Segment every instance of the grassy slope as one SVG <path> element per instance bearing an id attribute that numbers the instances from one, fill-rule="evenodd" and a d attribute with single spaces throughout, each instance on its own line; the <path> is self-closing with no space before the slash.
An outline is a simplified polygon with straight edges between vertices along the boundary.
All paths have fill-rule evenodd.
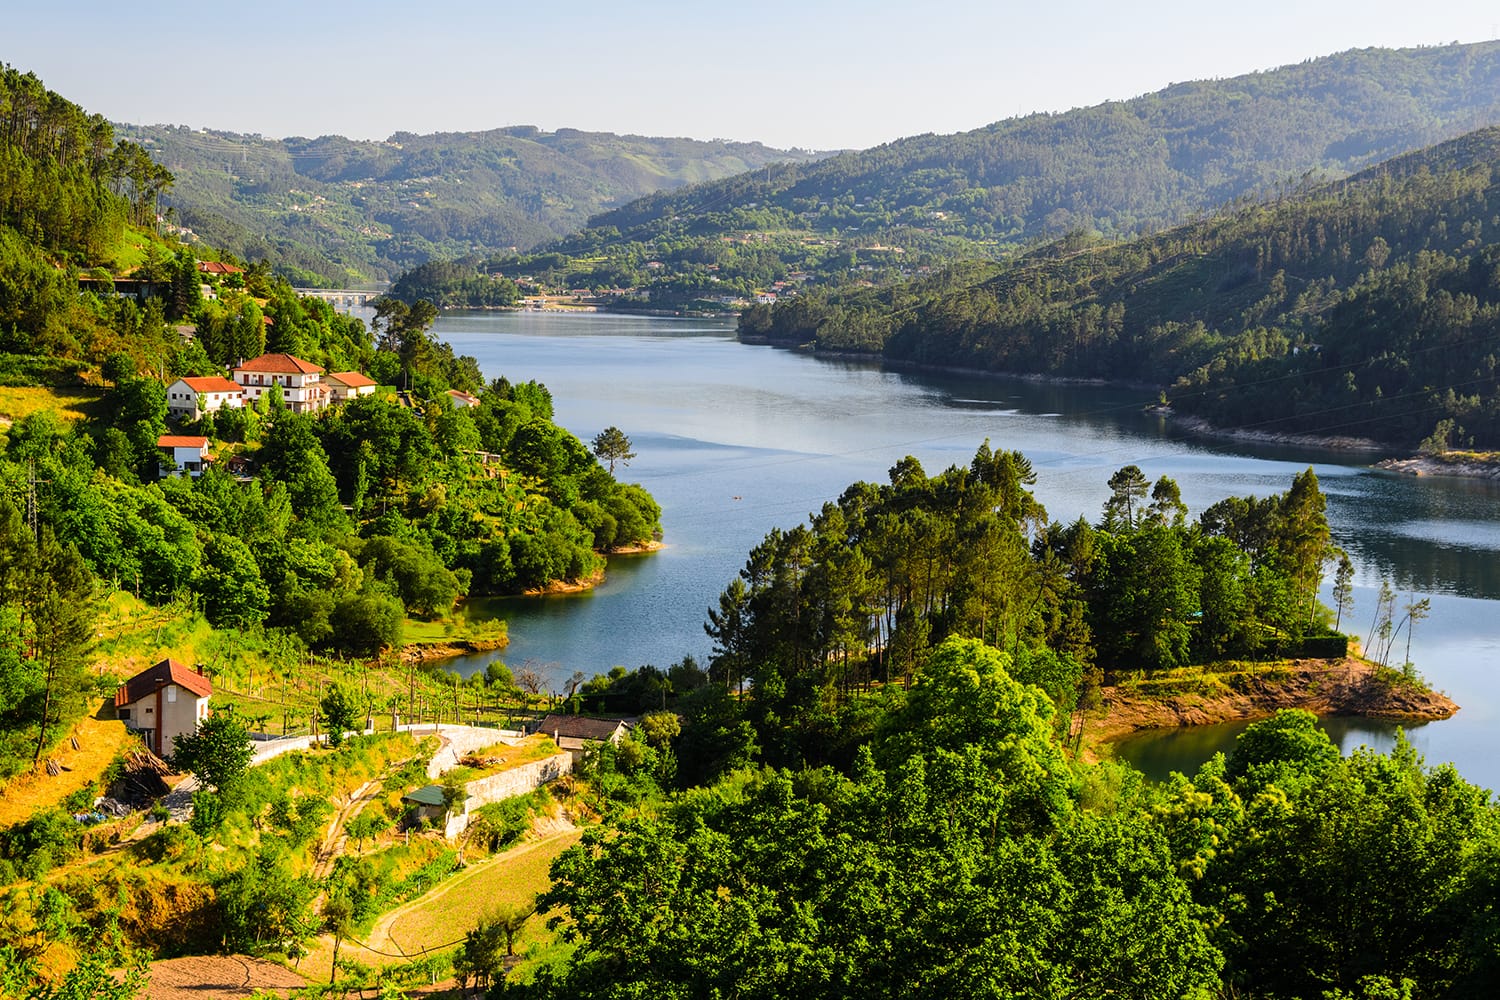
<path id="1" fill-rule="evenodd" d="M 0 787 L 0 829 L 22 822 L 38 811 L 59 805 L 65 798 L 100 778 L 131 740 L 122 722 L 84 717 L 62 735 L 60 743 L 49 756 L 65 769 L 55 777 L 42 773 L 21 775 Z M 73 750 L 69 737 L 77 738 L 79 749 Z"/>
<path id="2" fill-rule="evenodd" d="M 437 888 L 381 917 L 364 944 L 348 942 L 341 946 L 340 957 L 375 966 L 386 966 L 421 956 L 426 951 L 442 951 L 455 947 L 484 914 L 496 907 L 527 902 L 550 885 L 549 871 L 552 860 L 579 840 L 581 831 L 571 830 L 518 846 L 492 859 L 480 863 L 442 883 Z M 326 980 L 331 967 L 332 939 L 326 936 L 314 942 L 298 968 L 313 981 Z M 528 922 L 517 942 L 518 953 L 534 945 L 547 946 L 555 937 L 538 918 Z"/>

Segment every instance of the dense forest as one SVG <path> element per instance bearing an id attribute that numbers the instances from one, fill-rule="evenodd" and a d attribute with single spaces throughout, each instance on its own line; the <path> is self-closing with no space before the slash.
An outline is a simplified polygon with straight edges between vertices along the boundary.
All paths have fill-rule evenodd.
<path id="1" fill-rule="evenodd" d="M 491 996 L 891 996 L 1416 998 L 1474 995 L 1495 983 L 1492 861 L 1500 841 L 1494 802 L 1447 767 L 1429 770 L 1403 739 L 1388 756 L 1364 750 L 1342 758 L 1309 712 L 1289 711 L 1249 727 L 1232 754 L 1157 786 L 1115 763 L 1088 764 L 1073 754 L 1075 711 L 1100 676 L 1234 656 L 1271 657 L 1326 627 L 1329 614 L 1312 596 L 1331 549 L 1320 490 L 1310 470 L 1277 497 L 1224 499 L 1187 524 L 1171 482 L 1127 466 L 1110 479 L 1111 495 L 1096 523 L 1051 524 L 1030 493 L 1024 456 L 983 447 L 970 465 L 928 477 L 909 459 L 892 468 L 889 485 L 855 484 L 803 526 L 772 531 L 708 616 L 716 648 L 705 677 L 646 668 L 590 682 L 591 695 L 619 691 L 628 707 L 651 712 L 671 693 L 681 726 L 647 725 L 619 747 L 602 747 L 586 773 L 606 803 L 607 822 L 558 859 L 539 905 L 571 947 Z"/>
<path id="2" fill-rule="evenodd" d="M 1077 377 L 1129 379 L 1162 385 L 1174 409 L 1228 426 L 1366 437 L 1410 447 L 1432 437 L 1440 447 L 1499 443 L 1492 343 L 1500 302 L 1494 230 L 1500 207 L 1496 170 L 1500 131 L 1489 128 L 1382 164 L 1345 181 L 1305 186 L 1149 237 L 1112 245 L 1074 235 L 1003 266 L 957 268 L 896 289 L 825 296 L 810 294 L 742 316 L 742 333 L 822 349 L 879 352 L 892 360 Z"/>
<path id="3" fill-rule="evenodd" d="M 654 191 L 717 179 L 778 161 L 809 159 L 807 152 L 774 150 L 759 144 L 632 136 L 518 126 L 478 132 L 419 135 L 399 133 L 380 143 L 334 136 L 276 139 L 174 126 L 116 125 L 116 129 L 172 172 L 177 181 L 162 202 L 176 221 L 207 243 L 248 259 L 267 259 L 275 271 L 299 284 L 345 287 L 386 279 L 433 258 L 458 258 L 471 252 L 533 246 L 576 230 L 591 214 Z"/>
<path id="4" fill-rule="evenodd" d="M 921 135 L 807 164 L 780 164 L 717 182 L 652 195 L 589 220 L 592 228 L 614 227 L 623 233 L 687 218 L 702 227 L 738 212 L 769 212 L 806 220 L 810 229 L 829 232 L 909 225 L 974 239 L 1008 242 L 1078 230 L 1124 235 L 1167 225 L 1310 171 L 1340 175 L 1500 120 L 1500 42 L 1405 50 L 1357 49 L 1247 76 L 1176 84 L 1156 93 L 1067 112 L 1007 119 L 971 132 L 948 136 Z"/>
<path id="5" fill-rule="evenodd" d="M 1175 483 L 1130 464 L 1115 472 L 1098 518 L 1057 524 L 1036 499 L 1027 457 L 985 441 L 969 463 L 930 475 L 911 457 L 762 540 L 706 614 L 713 657 L 571 680 L 565 703 L 640 717 L 628 737 L 586 748 L 569 780 L 477 811 L 464 840 L 450 845 L 408 808 L 437 748 L 404 732 L 360 733 L 376 709 L 427 711 L 419 685 L 455 720 L 510 698 L 531 714 L 542 682 L 524 691 L 502 663 L 465 680 L 373 658 L 468 594 L 506 592 L 597 572 L 604 552 L 658 535 L 660 507 L 612 472 L 632 446 L 616 427 L 586 445 L 555 424 L 545 385 L 482 374 L 432 334 L 431 288 L 489 295 L 465 268 L 430 266 L 364 324 L 304 298 L 264 260 L 205 278 L 193 250 L 156 233 L 157 206 L 175 175 L 27 74 L 0 75 L 0 385 L 30 408 L 6 427 L 0 467 L 0 780 L 35 771 L 117 684 L 108 650 L 152 657 L 195 636 L 221 678 L 211 719 L 172 749 L 202 781 L 183 823 L 160 801 L 133 813 L 128 833 L 93 812 L 124 760 L 0 834 L 0 995 L 131 997 L 150 954 L 252 954 L 297 963 L 319 933 L 332 943 L 331 980 L 308 995 L 399 995 L 410 986 L 337 956 L 385 914 L 566 811 L 588 829 L 552 864 L 549 887 L 512 911 L 487 911 L 400 970 L 424 983 L 450 972 L 501 997 L 1226 997 L 1400 1000 L 1486 995 L 1500 980 L 1500 817 L 1489 793 L 1420 760 L 1409 744 L 1342 757 L 1308 712 L 1285 712 L 1249 727 L 1233 752 L 1159 785 L 1105 759 L 1083 738 L 1105 683 L 1270 683 L 1297 657 L 1342 657 L 1351 567 L 1338 551 L 1311 468 L 1273 497 L 1226 497 L 1190 520 Z M 1348 376 L 1350 412 L 1384 435 L 1412 434 L 1417 411 L 1361 413 L 1358 396 L 1437 399 L 1432 437 L 1483 440 L 1493 363 L 1469 348 L 1492 331 L 1500 267 L 1489 243 L 1495 131 L 1482 131 L 1332 185 L 1311 184 L 1144 240 L 1105 245 L 1082 232 L 1011 263 L 944 271 L 914 285 L 838 298 L 809 293 L 745 317 L 746 332 L 934 362 L 958 340 L 974 364 L 998 343 L 1016 367 L 1050 356 L 1055 371 L 1142 376 L 1173 359 L 1174 405 L 1230 420 L 1237 387 L 1279 378 L 1302 417 L 1314 416 L 1322 366 Z M 370 375 L 379 391 L 318 413 L 292 412 L 279 392 L 178 428 L 211 439 L 217 466 L 195 478 L 160 475 L 168 382 L 268 350 Z M 325 725 L 326 742 L 251 769 L 249 725 L 288 711 L 288 686 Z M 1365 646 L 1377 685 L 1420 685 L 1410 666 L 1383 663 L 1425 611 L 1382 593 Z M 1471 84 L 1482 87 L 1485 47 L 1340 57 L 1376 61 L 1393 87 L 1427 60 L 1471 58 Z M 980 341 L 999 329 L 1073 332 L 1074 340 Z M 529 920 L 549 934 L 516 963 L 509 945 Z M 453 774 L 438 789 L 446 816 L 466 795 Z M 1362 337 L 1412 338 L 1382 355 Z M 1318 600 L 1330 568 L 1334 608 Z"/>
<path id="6" fill-rule="evenodd" d="M 1412 50 L 1357 50 L 1241 77 L 1176 84 L 1156 93 L 1059 114 L 1034 114 L 950 136 L 924 135 L 812 162 L 775 164 L 719 181 L 653 194 L 590 219 L 587 229 L 526 256 L 493 258 L 486 269 L 513 278 L 530 275 L 560 288 L 636 288 L 657 307 L 702 307 L 724 295 L 739 296 L 783 282 L 837 286 L 879 285 L 912 278 L 939 264 L 968 259 L 995 259 L 1042 240 L 1076 232 L 1114 239 L 1157 231 L 1248 195 L 1270 193 L 1290 180 L 1341 177 L 1395 155 L 1500 121 L 1500 45 L 1487 43 Z"/>
<path id="7" fill-rule="evenodd" d="M 59 641 L 58 663 L 81 663 L 101 599 L 122 591 L 159 609 L 189 610 L 214 628 L 276 638 L 304 650 L 365 657 L 400 648 L 406 621 L 443 619 L 468 594 L 506 593 L 597 576 L 610 549 L 653 541 L 661 532 L 659 505 L 640 487 L 618 482 L 593 451 L 552 421 L 552 398 L 544 385 L 499 377 L 486 384 L 475 362 L 429 335 L 436 307 L 383 300 L 372 328 L 317 299 L 303 299 L 263 261 L 213 279 L 200 273 L 194 252 L 134 226 L 172 175 L 139 165 L 139 146 L 112 143 L 109 125 L 45 89 L 35 77 L 6 71 L 0 130 L 6 185 L 0 239 L 0 378 L 29 409 L 8 425 L 0 461 L 0 546 L 8 574 L 0 586 L 13 660 L 3 668 L 10 737 L 0 755 L 0 773 L 9 776 L 33 759 L 17 749 L 34 740 L 38 760 L 51 725 L 82 707 L 83 678 L 56 684 L 46 642 Z M 167 386 L 182 376 L 223 376 L 227 366 L 266 352 L 291 354 L 331 371 L 365 371 L 381 390 L 320 412 L 293 412 L 277 388 L 248 405 L 169 425 Z M 166 475 L 159 439 L 170 431 L 206 437 L 214 462 L 200 477 Z M 116 278 L 157 292 L 144 298 L 109 294 Z M 41 606 L 78 618 L 66 627 L 48 625 Z M 127 277 L 117 275 L 127 252 L 140 259 Z M 48 212 L 78 223 L 60 227 Z M 457 407 L 451 389 L 473 405 Z"/>

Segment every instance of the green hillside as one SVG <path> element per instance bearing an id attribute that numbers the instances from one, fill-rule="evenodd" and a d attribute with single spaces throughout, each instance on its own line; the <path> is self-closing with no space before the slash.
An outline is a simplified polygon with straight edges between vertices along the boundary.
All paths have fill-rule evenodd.
<path id="1" fill-rule="evenodd" d="M 785 212 L 815 230 L 833 232 L 908 225 L 976 240 L 1018 241 L 1078 229 L 1127 234 L 1183 220 L 1194 213 L 1308 172 L 1344 175 L 1400 153 L 1500 120 L 1500 42 L 1405 50 L 1359 49 L 1243 77 L 1178 84 L 1140 97 L 1057 114 L 1036 114 L 949 136 L 918 136 L 812 163 L 789 165 L 679 192 L 655 194 L 591 220 L 591 226 L 629 231 L 671 216 L 722 214 L 757 203 L 760 210 Z"/>
<path id="2" fill-rule="evenodd" d="M 773 309 L 754 309 L 742 318 L 742 332 L 783 342 L 814 343 L 821 349 L 879 351 L 890 359 L 1016 372 L 1147 381 L 1167 386 L 1174 408 L 1229 426 L 1370 437 L 1413 446 L 1435 431 L 1452 442 L 1490 447 L 1500 440 L 1492 351 L 1500 310 L 1500 172 L 1500 129 L 1490 128 L 1394 160 L 1344 181 L 1312 186 L 1135 241 L 1107 245 L 1075 237 L 1051 244 L 1006 265 L 975 265 L 901 288 L 839 295 L 807 294 Z"/>
<path id="3" fill-rule="evenodd" d="M 1306 182 L 1346 176 L 1380 161 L 1500 121 L 1500 42 L 1404 50 L 1358 50 L 1230 79 L 1178 83 L 1156 93 L 1057 114 L 1033 114 L 956 135 L 922 135 L 813 162 L 775 164 L 727 179 L 656 193 L 590 219 L 588 229 L 529 256 L 493 257 L 478 269 L 556 289 L 630 290 L 612 301 L 655 308 L 738 307 L 739 303 L 792 287 L 882 285 L 915 278 L 960 259 L 995 259 L 1067 233 L 1116 239 L 1158 231 L 1249 195 L 1263 196 Z"/>
<path id="4" fill-rule="evenodd" d="M 164 202 L 178 224 L 246 259 L 268 259 L 295 281 L 336 284 L 383 279 L 435 257 L 455 258 L 472 252 L 537 245 L 577 229 L 589 215 L 657 190 L 718 179 L 777 161 L 809 159 L 809 153 L 777 150 L 753 143 L 628 136 L 563 129 L 548 134 L 528 125 L 480 132 L 416 135 L 400 132 L 382 143 L 334 137 L 276 139 L 182 127 L 117 125 L 120 134 L 140 144 L 175 175 L 177 181 Z"/>

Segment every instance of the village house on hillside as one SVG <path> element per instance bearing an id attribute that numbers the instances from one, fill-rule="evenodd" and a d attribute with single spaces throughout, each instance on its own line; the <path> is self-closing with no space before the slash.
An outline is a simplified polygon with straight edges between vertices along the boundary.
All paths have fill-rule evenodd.
<path id="1" fill-rule="evenodd" d="M 616 745 L 633 728 L 630 720 L 611 718 L 595 718 L 582 716 L 549 714 L 540 721 L 532 731 L 544 734 L 552 738 L 562 750 L 568 751 L 576 761 L 582 756 L 587 744 L 608 742 Z"/>
<path id="2" fill-rule="evenodd" d="M 454 407 L 460 409 L 474 407 L 480 405 L 480 400 L 475 396 L 469 393 L 455 389 L 448 389 L 447 394 L 451 400 Z"/>
<path id="3" fill-rule="evenodd" d="M 330 392 L 333 403 L 342 403 L 352 398 L 374 394 L 378 384 L 372 379 L 358 372 L 350 371 L 348 372 L 328 373 L 322 379 Z"/>
<path id="4" fill-rule="evenodd" d="M 287 407 L 293 412 L 309 412 L 324 409 L 329 405 L 331 393 L 322 380 L 323 368 L 287 353 L 269 353 L 240 363 L 233 368 L 233 380 L 244 389 L 246 402 L 252 404 L 274 386 L 280 386 Z"/>
<path id="5" fill-rule="evenodd" d="M 157 441 L 157 446 L 163 453 L 158 468 L 159 474 L 163 479 L 175 475 L 187 475 L 194 478 L 202 475 L 211 459 L 208 438 L 200 435 L 161 435 Z"/>
<path id="6" fill-rule="evenodd" d="M 241 408 L 244 401 L 244 390 L 239 384 L 220 376 L 205 377 L 183 377 L 170 384 L 167 390 L 167 403 L 168 415 L 195 422 L 204 413 L 212 413 L 224 408 Z"/>
<path id="7" fill-rule="evenodd" d="M 201 673 L 171 659 L 166 659 L 129 679 L 117 689 L 114 702 L 117 716 L 131 730 L 140 735 L 148 747 L 159 756 L 172 753 L 174 737 L 193 733 L 208 716 L 213 683 Z"/>

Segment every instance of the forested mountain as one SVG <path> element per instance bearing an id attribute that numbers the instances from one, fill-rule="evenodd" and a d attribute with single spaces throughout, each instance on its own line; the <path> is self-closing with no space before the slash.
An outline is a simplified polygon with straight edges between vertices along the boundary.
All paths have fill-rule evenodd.
<path id="1" fill-rule="evenodd" d="M 717 179 L 781 160 L 807 160 L 811 154 L 771 149 L 757 143 L 624 136 L 567 129 L 547 133 L 529 125 L 469 133 L 395 134 L 382 143 L 334 137 L 276 139 L 182 127 L 117 125 L 121 134 L 140 144 L 173 173 L 177 181 L 163 204 L 174 210 L 175 221 L 208 242 L 248 259 L 267 259 L 296 281 L 340 284 L 386 278 L 434 257 L 457 257 L 478 250 L 531 246 L 574 231 L 589 215 L 656 190 Z"/>
<path id="2" fill-rule="evenodd" d="M 1500 312 L 1500 254 L 1494 230 L 1500 211 L 1500 129 L 1491 128 L 1390 161 L 1344 181 L 1311 186 L 1143 239 L 1108 245 L 1073 236 L 1004 265 L 975 265 L 897 289 L 830 296 L 810 294 L 743 316 L 741 331 L 825 349 L 877 351 L 892 359 L 1002 371 L 1149 381 L 1167 386 L 1174 407 L 1226 424 L 1282 431 L 1351 434 L 1411 445 L 1429 435 L 1488 446 L 1500 441 L 1492 344 Z"/>
<path id="3" fill-rule="evenodd" d="M 1161 226 L 1310 171 L 1343 175 L 1387 158 L 1500 120 L 1500 42 L 1406 50 L 1360 49 L 1244 77 L 1177 84 L 1142 97 L 1056 114 L 1033 114 L 951 136 L 922 135 L 812 163 L 780 166 L 679 192 L 654 194 L 591 220 L 591 226 L 629 230 L 668 217 L 725 217 L 742 210 L 784 211 L 821 230 L 865 229 L 905 224 L 981 240 L 1014 241 L 1076 229 L 1129 233 Z"/>
<path id="4" fill-rule="evenodd" d="M 555 288 L 634 289 L 632 301 L 656 308 L 709 308 L 789 287 L 883 285 L 921 275 L 960 259 L 997 259 L 1028 244 L 1072 232 L 1119 238 L 1160 230 L 1252 193 L 1263 195 L 1301 182 L 1344 176 L 1389 157 L 1500 121 L 1500 42 L 1414 50 L 1359 50 L 1231 79 L 1182 83 L 1137 98 L 1069 111 L 1004 120 L 966 134 L 918 136 L 814 162 L 778 164 L 716 182 L 651 195 L 590 219 L 589 228 L 534 255 L 492 259 L 478 269 Z"/>

